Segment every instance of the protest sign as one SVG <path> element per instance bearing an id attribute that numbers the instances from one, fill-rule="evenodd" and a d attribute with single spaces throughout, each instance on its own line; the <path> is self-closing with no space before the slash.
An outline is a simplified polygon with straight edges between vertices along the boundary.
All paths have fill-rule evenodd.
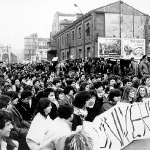
<path id="1" fill-rule="evenodd" d="M 150 138 L 150 99 L 149 101 L 141 103 L 129 104 L 121 102 L 109 110 L 105 112 L 94 119 L 93 124 L 93 131 L 97 134 L 99 142 L 99 149 L 106 150 L 119 150 L 123 148 L 129 144 L 134 140 L 148 138 Z"/>

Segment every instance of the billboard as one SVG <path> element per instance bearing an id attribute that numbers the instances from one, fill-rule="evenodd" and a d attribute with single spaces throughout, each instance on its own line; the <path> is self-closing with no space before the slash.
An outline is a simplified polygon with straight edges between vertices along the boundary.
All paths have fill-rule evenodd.
<path id="1" fill-rule="evenodd" d="M 145 39 L 123 39 L 122 42 L 122 48 L 123 46 L 122 50 L 122 54 L 124 59 L 131 59 L 129 58 L 134 57 L 134 59 L 141 59 L 144 54 L 145 56 Z"/>
<path id="2" fill-rule="evenodd" d="M 119 38 L 98 38 L 98 57 L 103 56 L 120 56 L 121 54 L 121 39 Z"/>

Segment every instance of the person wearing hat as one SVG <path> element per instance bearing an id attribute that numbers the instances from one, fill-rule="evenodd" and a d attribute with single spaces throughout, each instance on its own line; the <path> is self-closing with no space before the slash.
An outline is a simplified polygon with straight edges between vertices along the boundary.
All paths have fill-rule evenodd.
<path id="1" fill-rule="evenodd" d="M 139 76 L 142 77 L 150 74 L 150 64 L 147 59 L 147 55 L 143 55 L 140 63 L 139 64 Z"/>

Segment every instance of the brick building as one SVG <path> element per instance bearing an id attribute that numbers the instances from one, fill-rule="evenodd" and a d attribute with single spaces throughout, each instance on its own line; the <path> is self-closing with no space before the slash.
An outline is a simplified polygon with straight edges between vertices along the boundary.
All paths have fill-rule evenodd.
<path id="1" fill-rule="evenodd" d="M 75 58 L 97 57 L 98 55 L 98 48 L 97 39 L 98 37 L 115 38 L 134 38 L 145 39 L 146 43 L 146 54 L 150 54 L 149 38 L 150 36 L 150 18 L 148 15 L 141 12 L 137 10 L 125 3 L 121 1 L 117 1 L 117 2 L 95 9 L 87 13 L 72 23 L 67 27 L 60 31 L 54 35 L 53 34 L 53 39 L 55 42 L 55 48 L 57 53 L 56 54 L 59 58 L 64 60 L 70 58 L 71 54 Z"/>

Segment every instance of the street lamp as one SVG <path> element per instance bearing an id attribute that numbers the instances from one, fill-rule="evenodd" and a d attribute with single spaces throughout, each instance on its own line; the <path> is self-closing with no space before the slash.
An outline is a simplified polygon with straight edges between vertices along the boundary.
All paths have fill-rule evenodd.
<path id="1" fill-rule="evenodd" d="M 80 11 L 83 17 L 83 14 L 81 10 L 78 6 L 79 5 L 75 4 L 73 5 L 78 8 Z"/>

